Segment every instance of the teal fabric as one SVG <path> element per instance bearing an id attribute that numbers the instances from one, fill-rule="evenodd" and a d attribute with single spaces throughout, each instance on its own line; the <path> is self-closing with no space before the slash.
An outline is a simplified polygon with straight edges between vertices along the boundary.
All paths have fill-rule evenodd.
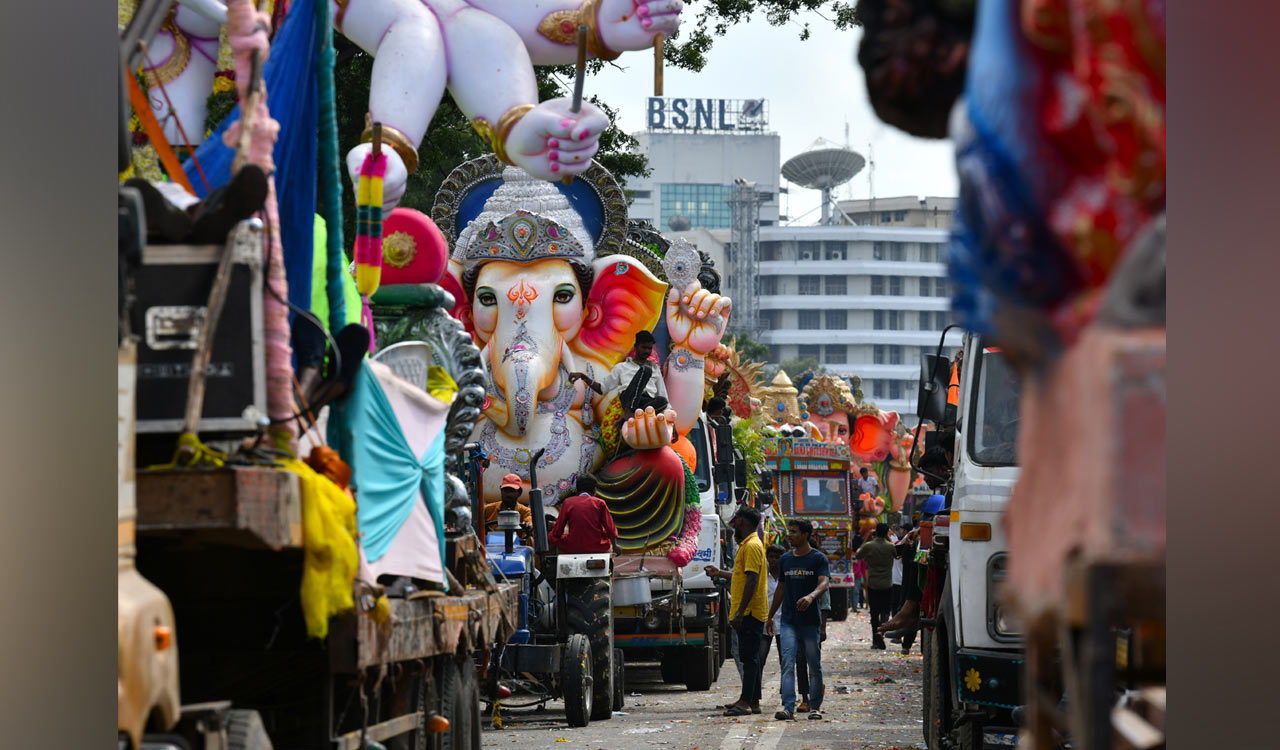
<path id="1" fill-rule="evenodd" d="M 352 468 L 357 505 L 357 523 L 361 544 L 369 561 L 376 561 L 384 555 L 418 500 L 420 489 L 436 527 L 442 566 L 444 562 L 444 433 L 442 429 L 423 456 L 416 456 L 410 449 L 399 422 L 369 363 L 365 359 L 356 375 L 352 392 L 347 398 L 332 404 L 328 439 Z"/>

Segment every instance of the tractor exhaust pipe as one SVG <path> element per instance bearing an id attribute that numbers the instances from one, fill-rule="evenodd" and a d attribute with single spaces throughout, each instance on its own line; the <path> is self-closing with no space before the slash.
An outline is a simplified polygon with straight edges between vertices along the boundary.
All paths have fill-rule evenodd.
<path id="1" fill-rule="evenodd" d="M 538 485 L 536 477 L 536 466 L 546 448 L 541 448 L 534 454 L 530 463 L 530 483 L 529 498 L 533 524 L 535 552 L 540 555 L 546 553 L 549 548 L 547 534 L 545 511 L 543 500 L 542 491 Z"/>

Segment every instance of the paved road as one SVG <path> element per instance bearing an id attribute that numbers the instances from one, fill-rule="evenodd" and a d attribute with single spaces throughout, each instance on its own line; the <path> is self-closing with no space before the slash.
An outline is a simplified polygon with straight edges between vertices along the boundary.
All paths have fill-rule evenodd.
<path id="1" fill-rule="evenodd" d="M 817 750 L 827 748 L 845 750 L 880 750 L 922 748 L 919 644 L 908 657 L 900 655 L 894 643 L 885 651 L 870 651 L 870 627 L 866 612 L 850 614 L 847 622 L 830 624 L 822 661 L 828 689 L 821 722 L 799 717 L 793 722 L 776 721 L 771 717 L 780 707 L 778 662 L 775 648 L 766 664 L 762 715 L 738 718 L 725 717 L 716 707 L 736 700 L 740 684 L 734 663 L 726 660 L 718 683 L 706 692 L 688 692 L 681 686 L 663 685 L 656 668 L 627 666 L 628 696 L 622 714 L 577 730 L 566 726 L 561 703 L 553 702 L 541 713 L 531 708 L 502 710 L 503 730 L 488 728 L 483 736 L 484 749 L 505 750 L 516 746 L 573 750 Z"/>

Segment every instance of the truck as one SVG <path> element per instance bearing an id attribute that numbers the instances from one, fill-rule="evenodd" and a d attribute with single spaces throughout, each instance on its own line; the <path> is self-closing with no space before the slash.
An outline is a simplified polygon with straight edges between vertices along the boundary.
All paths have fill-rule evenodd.
<path id="1" fill-rule="evenodd" d="M 689 691 L 707 691 L 718 678 L 721 667 L 729 653 L 730 641 L 726 603 L 729 598 L 723 582 L 705 575 L 707 565 L 720 566 L 726 557 L 727 527 L 719 510 L 727 505 L 720 496 L 732 497 L 734 457 L 731 444 L 715 450 L 715 433 L 704 414 L 686 436 L 695 447 L 697 458 L 693 473 L 698 485 L 701 513 L 698 547 L 690 562 L 679 569 L 663 556 L 627 555 L 615 559 L 614 575 L 615 597 L 613 612 L 615 643 L 627 663 L 658 663 L 664 683 L 685 685 Z"/>
<path id="2" fill-rule="evenodd" d="M 209 440 L 227 451 L 221 465 L 150 467 L 157 444 L 172 444 L 174 435 L 157 431 L 152 397 L 144 449 L 139 449 L 137 423 L 140 362 L 155 372 L 157 308 L 148 274 L 167 274 L 181 258 L 184 283 L 197 291 L 190 303 L 200 306 L 214 285 L 217 263 L 199 263 L 199 258 L 242 257 L 236 246 L 249 245 L 262 258 L 262 224 L 255 219 L 238 224 L 224 246 L 142 245 L 128 303 L 123 307 L 119 359 L 118 634 L 118 744 L 121 749 L 265 750 L 275 746 L 356 749 L 373 740 L 404 748 L 443 747 L 476 750 L 480 747 L 479 687 L 494 649 L 513 633 L 518 605 L 518 587 L 485 574 L 483 552 L 468 514 L 455 514 L 447 524 L 443 555 L 452 584 L 448 591 L 409 591 L 382 601 L 380 586 L 356 582 L 355 607 L 330 618 L 324 638 L 308 636 L 300 599 L 309 520 L 299 475 L 279 466 L 270 450 L 242 451 L 243 439 Z M 456 347 L 447 358 L 455 383 L 482 377 L 478 348 L 460 341 L 457 322 L 436 307 L 433 320 Z M 166 330 L 172 338 L 194 337 L 191 372 L 211 346 L 218 362 L 224 341 L 261 342 L 261 331 L 227 328 L 241 319 L 230 307 L 242 298 L 232 294 L 217 346 L 192 331 Z M 137 201 L 122 188 L 122 220 L 134 240 L 147 236 Z M 236 262 L 234 277 L 259 290 L 260 264 Z M 454 409 L 445 430 L 467 432 L 466 415 Z M 380 600 L 387 606 L 381 625 L 373 619 Z M 197 328 L 217 323 L 194 315 L 189 322 Z"/>
<path id="3" fill-rule="evenodd" d="M 847 617 L 852 586 L 853 535 L 857 533 L 856 514 L 851 504 L 850 488 L 853 459 L 849 445 L 822 441 L 806 437 L 781 436 L 766 438 L 764 448 L 779 508 L 784 517 L 803 517 L 814 524 L 812 544 L 828 557 L 830 569 L 831 620 L 844 621 Z"/>
<path id="4" fill-rule="evenodd" d="M 955 363 L 942 356 L 942 341 L 937 354 L 925 356 L 918 414 L 935 423 L 934 435 L 955 434 L 950 475 L 936 491 L 948 498 L 943 511 L 934 517 L 933 538 L 924 572 L 926 580 L 922 602 L 923 708 L 924 739 L 930 750 L 956 747 L 973 750 L 1017 732 L 1015 712 L 1021 704 L 1024 649 L 1019 626 L 999 597 L 1000 583 L 1008 574 L 1010 564 L 1003 523 L 1004 512 L 1019 472 L 1016 453 L 1019 387 L 1011 369 L 999 349 L 986 344 L 980 335 L 966 334 Z"/>

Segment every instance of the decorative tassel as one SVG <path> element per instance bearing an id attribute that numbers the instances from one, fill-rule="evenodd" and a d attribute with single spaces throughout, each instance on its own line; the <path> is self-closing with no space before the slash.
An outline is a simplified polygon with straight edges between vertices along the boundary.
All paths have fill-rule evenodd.
<path id="1" fill-rule="evenodd" d="M 382 227 L 383 187 L 387 164 L 387 156 L 381 153 L 375 135 L 374 150 L 366 156 L 361 168 L 357 189 L 357 216 L 355 246 L 356 276 L 357 288 L 360 294 L 367 297 L 375 293 L 379 287 L 382 263 Z"/>

